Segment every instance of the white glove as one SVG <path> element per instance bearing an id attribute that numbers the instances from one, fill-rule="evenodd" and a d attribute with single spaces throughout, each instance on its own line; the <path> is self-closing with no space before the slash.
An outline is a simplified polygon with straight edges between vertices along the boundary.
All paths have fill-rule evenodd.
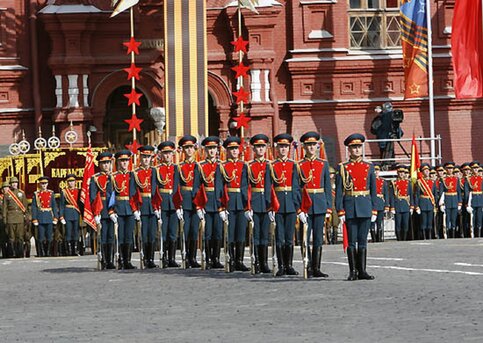
<path id="1" fill-rule="evenodd" d="M 421 214 L 421 210 L 422 209 L 418 208 L 417 207 L 416 212 L 419 216 Z"/>
<path id="2" fill-rule="evenodd" d="M 371 221 L 372 223 L 376 222 L 377 218 L 377 215 L 371 215 Z"/>
<path id="3" fill-rule="evenodd" d="M 461 211 L 462 206 L 460 205 L 458 205 L 458 211 Z"/>
<path id="4" fill-rule="evenodd" d="M 268 213 L 269 219 L 272 223 L 275 222 L 275 212 L 273 211 L 269 211 Z"/>
<path id="5" fill-rule="evenodd" d="M 307 214 L 304 212 L 300 212 L 298 215 L 299 220 L 304 224 L 307 224 Z"/>
<path id="6" fill-rule="evenodd" d="M 161 226 L 163 222 L 162 218 L 160 217 L 159 216 L 158 221 L 159 225 Z"/>
<path id="7" fill-rule="evenodd" d="M 34 227 L 35 226 L 38 226 L 40 224 L 37 222 L 33 222 Z"/>
<path id="8" fill-rule="evenodd" d="M 470 192 L 469 195 L 468 199 L 468 203 L 467 205 L 468 207 L 472 207 L 472 192 Z"/>
<path id="9" fill-rule="evenodd" d="M 326 213 L 325 218 L 328 219 L 330 218 L 331 214 L 332 213 Z"/>
<path id="10" fill-rule="evenodd" d="M 414 211 L 413 209 L 410 209 L 410 215 L 413 215 Z"/>
<path id="11" fill-rule="evenodd" d="M 445 205 L 441 205 L 440 208 L 441 212 L 445 213 Z"/>
<path id="12" fill-rule="evenodd" d="M 225 211 L 220 211 L 219 214 L 220 217 L 223 222 L 227 222 L 228 220 L 228 211 L 224 210 Z"/>
<path id="13" fill-rule="evenodd" d="M 471 215 L 473 212 L 473 208 L 469 206 L 467 206 L 466 209 L 467 213 L 469 213 Z"/>
<path id="14" fill-rule="evenodd" d="M 178 220 L 181 220 L 179 221 L 183 220 L 183 209 L 181 208 L 182 209 L 178 209 L 176 210 L 176 214 L 178 218 Z"/>
<path id="15" fill-rule="evenodd" d="M 161 218 L 161 214 L 160 210 L 154 210 L 154 213 L 158 220 Z"/>
<path id="16" fill-rule="evenodd" d="M 94 218 L 96 224 L 100 224 L 101 222 L 101 215 L 96 215 Z"/>
<path id="17" fill-rule="evenodd" d="M 345 215 L 341 215 L 340 217 L 339 215 L 339 220 L 342 225 L 346 220 L 346 219 Z"/>
<path id="18" fill-rule="evenodd" d="M 205 213 L 204 209 L 197 209 L 196 211 L 197 215 L 201 221 L 205 220 L 205 218 L 204 213 Z"/>
<path id="19" fill-rule="evenodd" d="M 141 219 L 141 215 L 140 211 L 134 211 L 134 213 L 133 214 L 136 221 L 140 221 Z"/>
<path id="20" fill-rule="evenodd" d="M 66 225 L 66 221 L 63 217 L 63 219 L 61 219 L 61 223 L 64 225 Z"/>
<path id="21" fill-rule="evenodd" d="M 110 218 L 113 223 L 116 224 L 117 224 L 118 219 L 117 221 L 117 219 L 118 217 L 116 213 L 112 213 L 111 215 L 110 213 Z"/>
<path id="22" fill-rule="evenodd" d="M 244 212 L 245 218 L 248 220 L 246 221 L 252 222 L 253 220 L 253 210 L 248 210 Z"/>
<path id="23" fill-rule="evenodd" d="M 445 197 L 445 193 L 443 192 L 439 201 L 439 206 L 443 206 L 444 204 Z"/>
<path id="24" fill-rule="evenodd" d="M 396 211 L 394 210 L 390 210 L 390 213 L 394 215 L 396 214 Z"/>
<path id="25" fill-rule="evenodd" d="M 58 221 L 59 220 L 55 219 L 53 221 L 53 225 L 57 225 Z"/>

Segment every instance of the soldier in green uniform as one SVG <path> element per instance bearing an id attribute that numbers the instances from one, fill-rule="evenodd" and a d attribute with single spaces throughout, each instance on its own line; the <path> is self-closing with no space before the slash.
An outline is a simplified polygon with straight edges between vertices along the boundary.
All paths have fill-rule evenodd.
<path id="1" fill-rule="evenodd" d="M 4 199 L 3 216 L 6 226 L 8 238 L 8 250 L 7 255 L 10 257 L 23 257 L 24 228 L 27 211 L 27 199 L 24 192 L 18 188 L 19 182 L 18 177 L 12 177 L 10 180 L 10 187 L 6 192 Z"/>
<path id="2" fill-rule="evenodd" d="M 3 182 L 2 184 L 2 188 L 0 194 L 0 252 L 2 257 L 5 258 L 7 257 L 7 246 L 6 244 L 8 240 L 7 237 L 5 222 L 3 215 L 3 208 L 4 198 L 6 193 L 9 188 L 9 183 L 7 182 Z"/>

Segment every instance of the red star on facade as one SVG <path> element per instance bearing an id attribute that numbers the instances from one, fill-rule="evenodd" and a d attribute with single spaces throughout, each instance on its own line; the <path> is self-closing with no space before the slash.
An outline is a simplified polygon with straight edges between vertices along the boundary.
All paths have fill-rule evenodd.
<path id="1" fill-rule="evenodd" d="M 241 102 L 247 103 L 248 101 L 248 99 L 249 93 L 245 91 L 243 87 L 240 87 L 239 91 L 235 92 L 233 92 L 233 94 L 236 98 L 236 102 L 237 104 Z"/>
<path id="2" fill-rule="evenodd" d="M 133 78 L 133 77 L 137 80 L 139 80 L 140 79 L 139 74 L 142 69 L 143 68 L 138 68 L 133 62 L 130 67 L 131 68 L 124 68 L 123 70 L 128 73 L 127 79 L 129 80 Z"/>
<path id="3" fill-rule="evenodd" d="M 237 128 L 240 129 L 241 127 L 248 128 L 248 124 L 251 120 L 251 118 L 246 116 L 245 115 L 242 111 L 238 117 L 234 117 L 233 120 L 237 122 Z"/>
<path id="4" fill-rule="evenodd" d="M 241 76 L 245 77 L 249 77 L 247 75 L 247 71 L 251 68 L 247 66 L 240 62 L 237 66 L 231 68 L 232 70 L 236 72 L 235 78 L 237 78 Z"/>
<path id="5" fill-rule="evenodd" d="M 127 54 L 129 54 L 132 52 L 134 52 L 137 56 L 139 53 L 139 46 L 143 43 L 135 41 L 134 37 L 131 37 L 129 42 L 124 42 L 123 44 L 126 48 L 127 46 Z"/>
<path id="6" fill-rule="evenodd" d="M 138 144 L 137 140 L 135 140 L 130 144 L 126 145 L 125 147 L 130 150 L 133 154 L 136 154 L 138 152 L 138 148 L 142 146 L 139 144 Z"/>
<path id="7" fill-rule="evenodd" d="M 140 100 L 139 102 L 140 96 L 141 98 L 143 94 L 141 93 L 136 93 L 135 89 L 133 89 L 132 88 L 131 93 L 125 94 L 124 95 L 128 100 L 128 106 L 132 105 L 134 103 L 139 106 L 140 106 Z"/>
<path id="8" fill-rule="evenodd" d="M 128 131 L 130 132 L 134 129 L 138 131 L 141 131 L 140 125 L 143 121 L 143 119 L 138 118 L 135 113 L 133 113 L 131 119 L 123 120 L 130 125 Z"/>
<path id="9" fill-rule="evenodd" d="M 231 43 L 235 48 L 235 52 L 237 52 L 241 51 L 245 53 L 247 53 L 247 46 L 249 42 L 244 40 L 243 40 L 242 36 L 239 36 L 236 40 L 231 42 Z"/>

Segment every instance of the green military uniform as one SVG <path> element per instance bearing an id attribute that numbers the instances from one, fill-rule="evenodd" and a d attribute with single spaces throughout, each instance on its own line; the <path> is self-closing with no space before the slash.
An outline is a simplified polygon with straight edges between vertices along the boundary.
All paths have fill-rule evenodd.
<path id="1" fill-rule="evenodd" d="M 6 226 L 8 238 L 8 242 L 9 256 L 23 257 L 23 246 L 25 231 L 25 218 L 27 206 L 27 199 L 25 193 L 19 189 L 10 189 L 4 197 L 3 206 L 3 216 Z M 10 184 L 19 181 L 15 176 L 10 179 Z"/>
<path id="2" fill-rule="evenodd" d="M 8 242 L 6 231 L 5 220 L 4 222 L 3 212 L 4 192 L 0 193 L 0 252 L 3 258 L 7 258 L 7 240 Z M 2 185 L 2 189 L 5 187 L 9 187 L 9 186 L 8 182 L 4 182 Z"/>

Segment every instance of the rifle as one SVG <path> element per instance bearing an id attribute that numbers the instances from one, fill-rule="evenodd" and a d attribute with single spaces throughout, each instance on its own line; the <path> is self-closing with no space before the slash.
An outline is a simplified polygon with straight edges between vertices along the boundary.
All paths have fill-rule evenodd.
<path id="1" fill-rule="evenodd" d="M 115 256 L 115 260 L 116 268 L 117 270 L 121 269 L 120 261 L 119 256 L 119 248 L 118 231 L 119 225 L 117 221 L 115 224 L 114 222 L 114 237 L 116 249 Z"/>
<path id="2" fill-rule="evenodd" d="M 309 228 L 307 223 L 304 223 L 302 227 L 303 233 L 302 237 L 303 237 L 302 241 L 302 245 L 303 257 L 302 255 L 304 266 L 304 274 L 303 272 L 304 279 L 308 279 L 309 275 L 308 271 L 309 269 L 309 258 L 308 253 L 309 249 L 308 232 Z"/>
<path id="3" fill-rule="evenodd" d="M 142 224 L 141 220 L 137 221 L 136 222 L 136 229 L 138 232 L 138 246 L 140 257 L 140 269 L 143 270 L 144 268 L 144 254 L 142 236 Z"/>
<path id="4" fill-rule="evenodd" d="M 186 243 L 185 238 L 184 223 L 185 225 L 184 219 L 180 219 L 179 222 L 179 227 L 181 243 L 181 253 L 182 261 L 181 265 L 182 269 L 186 269 Z"/>
<path id="5" fill-rule="evenodd" d="M 465 236 L 463 224 L 464 223 L 463 219 L 464 211 L 463 206 L 462 209 L 459 214 L 459 228 L 461 235 L 462 238 L 465 238 Z M 456 239 L 456 235 L 455 233 L 455 237 Z"/>
<path id="6" fill-rule="evenodd" d="M 97 247 L 97 268 L 98 270 L 102 270 L 103 268 L 103 261 L 101 240 L 101 236 L 102 224 L 100 223 L 98 224 L 97 225 L 96 237 Z"/>
<path id="7" fill-rule="evenodd" d="M 270 223 L 270 230 L 269 228 L 270 233 L 272 249 L 271 259 L 272 263 L 272 276 L 275 277 L 277 273 L 276 262 L 276 236 L 275 238 L 276 230 L 276 222 L 274 221 Z"/>
<path id="8" fill-rule="evenodd" d="M 470 237 L 473 238 L 474 238 L 474 234 L 473 219 L 473 212 L 471 212 L 470 215 Z"/>
<path id="9" fill-rule="evenodd" d="M 229 237 L 228 239 L 229 224 L 228 220 L 223 221 L 224 239 L 224 257 L 225 261 L 224 270 L 225 272 L 229 272 L 231 271 L 230 264 L 231 262 L 229 254 Z"/>
<path id="10" fill-rule="evenodd" d="M 250 262 L 250 271 L 251 275 L 256 275 L 255 256 L 254 233 L 254 224 L 253 220 L 252 220 L 248 222 L 249 238 L 249 242 Z"/>
<path id="11" fill-rule="evenodd" d="M 157 220 L 157 224 L 160 240 L 160 249 L 159 253 L 160 257 L 160 266 L 161 268 L 165 268 L 165 263 L 163 263 L 163 254 L 164 250 L 163 245 L 162 228 L 162 224 L 160 224 L 159 220 Z"/>
<path id="12" fill-rule="evenodd" d="M 443 230 L 443 235 L 444 239 L 447 239 L 447 235 L 446 218 L 446 212 L 447 211 L 443 212 L 443 224 L 442 222 Z"/>
<path id="13" fill-rule="evenodd" d="M 199 238 L 200 244 L 201 266 L 201 270 L 206 270 L 206 254 L 205 249 L 206 245 L 205 238 L 205 230 L 206 222 L 203 218 L 203 220 L 200 220 L 199 227 L 199 233 L 200 237 Z"/>

